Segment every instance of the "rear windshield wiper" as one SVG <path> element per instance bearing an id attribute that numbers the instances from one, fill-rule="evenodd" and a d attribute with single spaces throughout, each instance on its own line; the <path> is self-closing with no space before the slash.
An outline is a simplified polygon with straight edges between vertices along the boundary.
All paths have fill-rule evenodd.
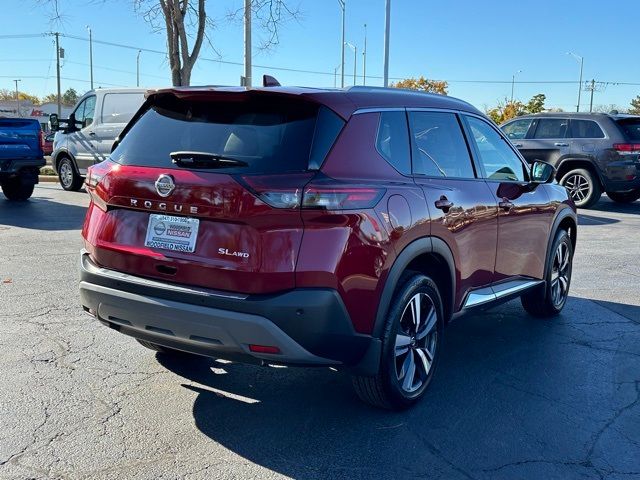
<path id="1" fill-rule="evenodd" d="M 244 167 L 249 166 L 247 162 L 220 154 L 207 152 L 187 151 L 178 151 L 169 153 L 173 163 L 180 167 L 203 168 L 217 168 L 240 167 Z"/>

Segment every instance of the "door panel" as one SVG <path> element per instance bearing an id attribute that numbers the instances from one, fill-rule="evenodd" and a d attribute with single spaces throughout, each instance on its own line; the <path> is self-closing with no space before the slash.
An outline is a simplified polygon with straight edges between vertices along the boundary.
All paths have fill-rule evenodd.
<path id="1" fill-rule="evenodd" d="M 570 140 L 567 138 L 569 125 L 569 120 L 564 118 L 541 118 L 536 120 L 531 128 L 528 137 L 513 142 L 528 163 L 531 163 L 536 160 L 541 160 L 557 166 L 560 160 L 570 153 Z"/>
<path id="2" fill-rule="evenodd" d="M 548 236 L 552 221 L 554 209 L 546 190 L 529 184 L 529 175 L 524 163 L 500 132 L 482 118 L 466 116 L 467 131 L 474 147 L 474 154 L 480 165 L 487 184 L 498 205 L 498 234 L 495 270 L 493 281 L 498 282 L 514 277 L 524 276 L 539 279 L 543 276 Z"/>
<path id="3" fill-rule="evenodd" d="M 459 308 L 469 290 L 488 284 L 493 280 L 498 230 L 497 225 L 497 208 L 496 201 L 486 183 L 480 180 L 472 180 L 425 178 L 416 177 L 416 183 L 422 187 L 431 215 L 431 235 L 443 239 L 451 249 L 456 263 L 456 286 L 455 311 Z M 442 207 L 443 203 L 448 201 L 452 204 L 450 208 Z"/>

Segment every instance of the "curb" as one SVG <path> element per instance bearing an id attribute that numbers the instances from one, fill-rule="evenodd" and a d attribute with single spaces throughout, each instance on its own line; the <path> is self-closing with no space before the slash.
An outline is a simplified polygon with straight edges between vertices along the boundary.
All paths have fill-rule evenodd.
<path id="1" fill-rule="evenodd" d="M 38 178 L 39 182 L 44 183 L 58 183 L 59 181 L 58 177 L 57 176 L 49 175 L 39 175 Z"/>

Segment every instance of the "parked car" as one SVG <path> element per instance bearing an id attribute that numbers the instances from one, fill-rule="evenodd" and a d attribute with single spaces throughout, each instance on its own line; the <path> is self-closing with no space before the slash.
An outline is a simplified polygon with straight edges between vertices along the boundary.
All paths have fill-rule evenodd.
<path id="1" fill-rule="evenodd" d="M 81 97 L 68 119 L 60 119 L 55 115 L 50 116 L 52 130 L 59 130 L 62 123 L 63 127 L 55 138 L 51 164 L 58 174 L 62 187 L 66 190 L 78 191 L 82 186 L 84 177 L 89 166 L 102 161 L 108 156 L 116 139 L 143 102 L 146 89 L 101 89 L 91 90 Z"/>
<path id="2" fill-rule="evenodd" d="M 196 87 L 155 90 L 126 128 L 109 160 L 89 168 L 86 185 L 91 199 L 83 229 L 80 294 L 83 308 L 104 324 L 163 354 L 183 352 L 254 363 L 334 367 L 351 373 L 356 393 L 368 403 L 387 408 L 407 408 L 423 396 L 441 358 L 443 327 L 452 318 L 520 296 L 525 310 L 543 318 L 560 313 L 567 299 L 577 230 L 575 208 L 564 187 L 553 183 L 553 167 L 540 161 L 529 167 L 501 131 L 470 104 L 449 97 L 392 89 L 357 87 L 341 90 L 271 87 L 253 89 Z"/>
<path id="3" fill-rule="evenodd" d="M 43 133 L 39 122 L 35 119 L 13 118 L 0 118 L 0 185 L 6 198 L 10 200 L 22 201 L 30 198 L 37 183 L 39 170 L 45 163 L 42 147 L 42 141 Z"/>
<path id="4" fill-rule="evenodd" d="M 42 145 L 44 155 L 51 155 L 53 151 L 53 143 L 55 135 L 55 132 L 50 132 L 43 136 L 43 140 Z"/>
<path id="5" fill-rule="evenodd" d="M 529 162 L 540 159 L 552 164 L 556 168 L 558 181 L 568 189 L 571 197 L 579 208 L 589 208 L 599 200 L 603 190 L 613 201 L 625 203 L 632 202 L 640 198 L 640 116 L 622 115 L 615 113 L 610 114 L 594 113 L 545 113 L 520 117 L 504 124 L 501 128 Z"/>

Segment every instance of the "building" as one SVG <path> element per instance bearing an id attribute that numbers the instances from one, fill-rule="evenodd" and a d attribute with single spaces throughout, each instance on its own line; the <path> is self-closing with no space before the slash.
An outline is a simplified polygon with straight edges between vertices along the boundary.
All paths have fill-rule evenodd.
<path id="1" fill-rule="evenodd" d="M 49 131 L 49 127 L 48 123 L 50 114 L 57 113 L 57 103 L 47 103 L 40 105 L 35 105 L 31 102 L 26 100 L 21 100 L 19 104 L 19 112 L 17 103 L 14 99 L 7 101 L 0 101 L 0 117 L 11 118 L 29 118 L 36 119 L 40 122 L 41 126 L 44 131 Z M 61 118 L 67 118 L 74 108 L 62 105 L 61 110 Z"/>

